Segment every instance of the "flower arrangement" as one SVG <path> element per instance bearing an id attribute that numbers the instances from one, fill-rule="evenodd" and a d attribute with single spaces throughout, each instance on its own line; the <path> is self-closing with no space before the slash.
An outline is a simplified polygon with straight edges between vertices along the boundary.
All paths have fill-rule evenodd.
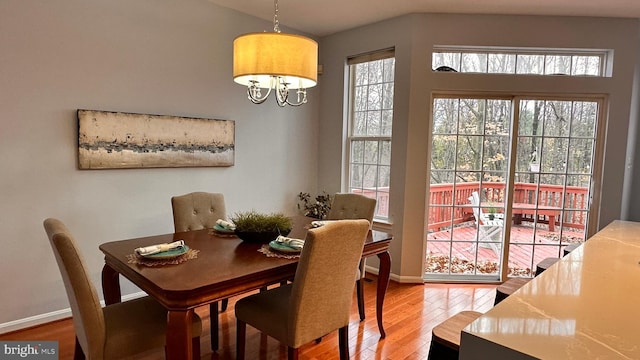
<path id="1" fill-rule="evenodd" d="M 305 192 L 300 192 L 297 197 L 299 201 L 297 205 L 298 209 L 302 211 L 304 215 L 310 217 L 320 219 L 324 219 L 328 213 L 331 207 L 332 196 L 327 193 L 323 190 L 322 194 L 318 195 L 313 199 L 310 194 Z"/>

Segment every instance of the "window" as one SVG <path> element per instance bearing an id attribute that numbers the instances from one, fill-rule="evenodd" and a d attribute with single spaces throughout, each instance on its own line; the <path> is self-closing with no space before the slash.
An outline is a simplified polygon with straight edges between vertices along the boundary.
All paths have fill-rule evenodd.
<path id="1" fill-rule="evenodd" d="M 608 51 L 600 50 L 557 49 L 495 48 L 467 48 L 435 47 L 432 56 L 432 66 L 433 70 L 444 69 L 451 71 L 470 73 L 513 74 L 582 76 L 604 76 Z"/>
<path id="2" fill-rule="evenodd" d="M 349 192 L 362 194 L 377 199 L 376 219 L 387 220 L 389 216 L 389 198 L 390 170 L 393 112 L 394 78 L 395 59 L 393 50 L 385 50 L 380 52 L 364 55 L 348 59 L 349 73 L 349 128 L 347 145 L 348 161 L 348 172 L 347 187 Z"/>

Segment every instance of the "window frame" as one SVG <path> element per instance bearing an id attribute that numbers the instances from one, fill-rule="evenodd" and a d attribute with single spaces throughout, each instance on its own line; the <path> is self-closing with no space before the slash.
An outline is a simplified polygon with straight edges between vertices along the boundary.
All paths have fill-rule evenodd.
<path id="1" fill-rule="evenodd" d="M 472 74 L 483 73 L 481 74 L 522 75 L 547 76 L 564 76 L 577 77 L 581 76 L 592 77 L 612 77 L 612 71 L 611 66 L 613 55 L 613 50 L 609 49 L 582 49 L 560 48 L 495 47 L 457 46 L 439 45 L 435 45 L 432 50 L 431 55 L 431 67 L 435 72 L 434 55 L 437 53 L 450 53 L 459 55 L 459 67 L 456 72 Z M 574 74 L 573 59 L 569 74 L 546 73 L 546 64 L 547 56 L 561 56 L 578 57 L 583 56 L 598 57 L 600 62 L 598 69 L 598 74 L 594 75 L 588 74 Z M 513 72 L 492 72 L 487 69 L 484 71 L 463 71 L 462 59 L 465 54 L 484 54 L 487 58 L 491 55 L 515 55 L 515 60 Z M 544 56 L 543 66 L 543 70 L 541 74 L 519 73 L 517 69 L 518 63 L 518 56 Z"/>
<path id="2" fill-rule="evenodd" d="M 377 201 L 376 211 L 374 217 L 375 222 L 390 223 L 389 208 L 389 197 L 391 186 L 391 157 L 390 152 L 388 162 L 381 162 L 381 157 L 380 144 L 385 141 L 389 142 L 389 151 L 391 151 L 393 131 L 392 132 L 394 113 L 393 108 L 394 104 L 393 97 L 395 97 L 395 48 L 389 48 L 348 58 L 346 63 L 347 81 L 346 88 L 347 112 L 345 116 L 346 135 L 344 147 L 344 162 L 343 183 L 342 188 L 344 192 L 359 193 L 353 189 L 360 189 L 364 196 L 368 195 L 363 193 L 368 189 L 371 189 Z M 381 120 L 382 118 L 382 112 L 386 110 L 391 112 L 391 122 L 389 125 L 389 135 L 382 135 L 382 119 L 380 122 L 380 132 L 375 135 L 370 135 L 362 134 L 354 135 L 356 107 L 356 66 L 360 64 L 383 60 L 394 58 L 392 74 L 393 76 L 390 81 L 383 80 L 377 84 L 393 84 L 393 90 L 390 107 L 384 107 L 384 98 L 381 97 L 381 108 L 376 111 L 381 111 Z M 363 183 L 358 186 L 353 186 L 352 168 L 354 164 L 353 159 L 353 143 L 357 141 L 374 141 L 378 142 L 378 150 L 375 164 L 370 164 L 376 166 L 376 186 L 371 188 L 365 187 Z M 381 203 L 379 194 L 385 191 L 379 191 L 378 180 L 380 166 L 388 167 L 389 175 L 389 185 L 386 193 L 387 203 L 382 205 L 386 210 L 386 217 L 379 214 Z M 364 166 L 368 164 L 364 159 L 357 163 Z M 372 84 L 366 84 L 367 87 Z"/>
<path id="3" fill-rule="evenodd" d="M 567 202 L 563 199 L 561 219 L 565 216 L 564 212 L 586 212 L 587 224 L 584 230 L 586 240 L 597 231 L 597 220 L 600 215 L 601 194 L 599 190 L 602 185 L 602 173 L 604 166 L 604 145 L 606 136 L 605 132 L 607 120 L 608 99 L 605 94 L 560 94 L 547 92 L 534 95 L 514 91 L 498 94 L 482 91 L 439 91 L 433 93 L 431 97 L 431 112 L 430 117 L 431 129 L 428 142 L 433 146 L 434 141 L 433 137 L 437 135 L 451 135 L 455 137 L 461 134 L 457 129 L 456 133 L 434 132 L 434 102 L 438 99 L 475 99 L 488 100 L 493 99 L 510 100 L 513 106 L 511 118 L 513 128 L 509 132 L 511 137 L 518 137 L 515 141 L 511 141 L 509 160 L 508 178 L 504 188 L 514 189 L 514 181 L 519 174 L 527 174 L 528 170 L 516 169 L 518 141 L 520 137 L 540 138 L 579 139 L 591 139 L 593 143 L 589 189 L 588 205 L 586 209 L 567 206 Z M 551 102 L 556 101 L 577 103 L 586 102 L 596 103 L 597 107 L 596 114 L 597 122 L 593 130 L 593 136 L 554 135 L 542 132 L 538 135 L 528 135 L 520 132 L 520 105 L 525 101 L 532 100 Z M 475 281 L 486 282 L 490 275 L 466 274 L 427 272 L 428 268 L 424 266 L 423 278 L 428 281 Z M 428 206 L 425 225 L 429 227 L 429 219 L 432 209 L 443 208 L 461 209 L 468 206 L 467 204 L 435 205 L 430 200 L 431 176 L 433 170 L 430 157 L 429 163 L 427 193 L 426 199 Z M 566 169 L 560 172 L 546 171 L 542 167 L 538 170 L 531 173 L 552 175 L 559 174 L 566 176 L 579 176 L 585 174 Z M 511 222 L 507 222 L 502 230 L 505 235 L 503 246 L 504 251 L 510 251 L 511 242 Z M 460 243 L 460 239 L 453 239 L 453 232 L 451 239 L 427 239 L 427 243 Z M 507 278 L 509 269 L 509 263 L 505 262 L 500 275 L 502 279 Z M 549 244 L 524 243 L 520 241 L 516 246 L 549 246 Z M 510 200 L 505 195 L 505 204 L 513 204 L 513 196 Z M 489 209 L 492 205 L 484 203 L 480 208 Z M 480 167 L 472 172 L 485 172 L 484 168 Z M 505 217 L 511 218 L 511 210 L 505 212 Z M 566 246 L 566 244 L 559 243 L 552 246 Z M 569 187 L 564 179 L 564 189 Z M 502 262 L 502 252 L 497 261 Z M 425 251 L 428 253 L 430 246 L 426 246 Z M 428 152 L 432 156 L 432 147 Z M 560 226 L 564 226 L 560 220 Z M 481 258 L 477 256 L 476 261 Z"/>

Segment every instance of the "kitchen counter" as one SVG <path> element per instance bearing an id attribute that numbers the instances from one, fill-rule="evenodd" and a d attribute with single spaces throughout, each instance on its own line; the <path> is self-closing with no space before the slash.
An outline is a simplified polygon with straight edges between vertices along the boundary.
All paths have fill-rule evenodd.
<path id="1" fill-rule="evenodd" d="M 465 328 L 461 335 L 460 360 L 492 359 L 640 359 L 640 223 L 621 221 L 614 221 L 565 257 Z"/>

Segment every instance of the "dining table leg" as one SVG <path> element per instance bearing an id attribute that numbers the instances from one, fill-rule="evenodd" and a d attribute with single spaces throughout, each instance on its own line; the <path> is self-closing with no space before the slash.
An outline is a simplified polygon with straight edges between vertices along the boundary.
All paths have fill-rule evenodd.
<path id="1" fill-rule="evenodd" d="M 376 254 L 379 259 L 379 268 L 377 288 L 376 303 L 376 314 L 378 326 L 381 336 L 381 338 L 385 338 L 386 334 L 384 330 L 382 317 L 383 313 L 383 307 L 384 299 L 388 285 L 390 276 L 390 267 L 391 263 L 389 251 L 384 252 Z"/>
<path id="2" fill-rule="evenodd" d="M 192 321 L 194 312 L 193 308 L 185 311 L 169 311 L 167 316 L 168 320 L 166 338 L 166 358 L 169 360 L 177 360 L 192 359 L 193 355 L 192 341 Z"/>
<path id="3" fill-rule="evenodd" d="M 102 270 L 102 285 L 105 304 L 109 305 L 121 302 L 121 290 L 119 280 L 119 273 L 109 266 L 105 264 Z"/>

